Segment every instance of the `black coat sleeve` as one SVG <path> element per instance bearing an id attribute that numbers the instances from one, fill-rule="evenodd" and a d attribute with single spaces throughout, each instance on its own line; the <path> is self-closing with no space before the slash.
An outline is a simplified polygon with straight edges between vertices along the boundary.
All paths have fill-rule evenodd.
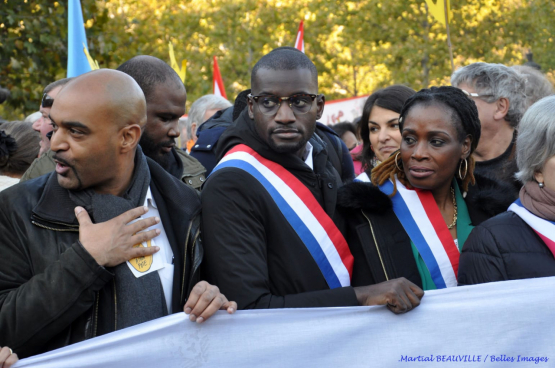
<path id="1" fill-rule="evenodd" d="M 459 286 L 507 280 L 508 278 L 503 259 L 499 249 L 499 244 L 494 234 L 487 227 L 480 225 L 473 229 L 470 235 L 464 245 L 461 253 L 458 274 L 458 282 Z"/>
<path id="2" fill-rule="evenodd" d="M 12 213 L 16 211 L 8 206 L 0 206 L 0 251 L 2 255 L 3 266 L 0 270 L 0 346 L 8 346 L 22 357 L 32 355 L 41 350 L 42 346 L 67 327 L 80 316 L 93 306 L 95 299 L 95 293 L 99 290 L 112 278 L 112 274 L 97 264 L 93 257 L 77 242 L 63 251 L 56 260 L 39 273 L 34 269 L 41 266 L 33 264 L 33 257 L 28 247 L 58 247 L 54 240 L 56 236 L 52 230 L 41 245 L 35 233 L 42 230 L 31 224 L 29 218 L 15 217 Z"/>
<path id="3" fill-rule="evenodd" d="M 208 181 L 202 193 L 202 233 L 205 255 L 203 272 L 208 282 L 217 285 L 227 298 L 237 302 L 239 309 L 255 309 L 346 306 L 358 305 L 354 291 L 351 287 L 314 291 L 288 295 L 273 295 L 270 286 L 271 282 L 267 259 L 267 233 L 265 229 L 264 206 L 260 193 L 261 185 L 246 173 L 236 170 L 223 169 Z"/>

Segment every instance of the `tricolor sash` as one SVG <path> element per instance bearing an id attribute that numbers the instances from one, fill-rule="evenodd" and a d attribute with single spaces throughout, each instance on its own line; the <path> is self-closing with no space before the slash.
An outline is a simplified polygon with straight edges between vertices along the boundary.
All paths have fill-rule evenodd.
<path id="1" fill-rule="evenodd" d="M 286 169 L 280 165 L 263 157 L 246 145 L 240 144 L 231 149 L 218 164 L 212 172 L 228 167 L 238 168 L 247 172 L 257 179 L 268 192 L 284 216 L 307 248 L 314 259 L 331 289 L 339 287 L 350 286 L 353 264 L 353 257 L 345 239 L 333 221 L 326 213 L 308 188 Z"/>
<path id="2" fill-rule="evenodd" d="M 544 241 L 547 246 L 555 256 L 555 222 L 544 219 L 537 216 L 532 213 L 525 208 L 518 198 L 514 203 L 512 203 L 508 209 L 516 214 L 537 233 L 540 238 Z"/>
<path id="3" fill-rule="evenodd" d="M 433 281 L 438 289 L 457 286 L 457 276 L 460 253 L 454 241 L 431 192 L 424 190 L 412 190 L 408 189 L 396 179 L 397 192 L 392 199 L 394 212 L 425 262 Z M 393 191 L 394 187 L 392 182 L 388 180 L 379 188 L 386 194 L 390 195 Z"/>
<path id="4" fill-rule="evenodd" d="M 363 182 L 365 182 L 370 183 L 371 181 L 367 173 L 365 172 L 363 172 L 355 178 L 354 181 Z"/>

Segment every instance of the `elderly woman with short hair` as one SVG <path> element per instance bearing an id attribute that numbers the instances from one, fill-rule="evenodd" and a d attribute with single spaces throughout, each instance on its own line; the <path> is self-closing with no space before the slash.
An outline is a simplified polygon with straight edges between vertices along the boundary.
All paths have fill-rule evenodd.
<path id="1" fill-rule="evenodd" d="M 509 207 L 508 211 L 486 221 L 472 231 L 463 248 L 460 260 L 458 279 L 460 285 L 474 284 L 497 281 L 551 276 L 555 276 L 555 122 L 555 96 L 549 96 L 535 103 L 525 114 L 520 122 L 517 149 L 518 179 L 524 184 L 516 201 Z"/>

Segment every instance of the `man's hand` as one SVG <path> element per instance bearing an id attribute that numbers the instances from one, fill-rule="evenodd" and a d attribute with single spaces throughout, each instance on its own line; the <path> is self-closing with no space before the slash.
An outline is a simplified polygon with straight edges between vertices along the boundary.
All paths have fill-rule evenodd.
<path id="1" fill-rule="evenodd" d="M 0 349 L 0 368 L 9 368 L 19 360 L 17 354 L 13 353 L 11 349 L 7 347 L 4 347 Z"/>
<path id="2" fill-rule="evenodd" d="M 133 246 L 149 240 L 160 234 L 159 229 L 140 232 L 161 221 L 158 217 L 151 217 L 139 220 L 131 224 L 128 223 L 149 212 L 147 207 L 140 207 L 130 210 L 111 220 L 101 223 L 93 224 L 87 212 L 81 207 L 76 207 L 75 212 L 79 225 L 79 239 L 84 248 L 89 252 L 99 265 L 112 267 L 137 257 L 143 257 L 151 255 L 158 251 L 160 247 L 139 247 L 133 248 Z"/>
<path id="3" fill-rule="evenodd" d="M 219 310 L 227 310 L 228 314 L 233 314 L 237 309 L 237 302 L 229 302 L 225 296 L 219 291 L 218 287 L 210 284 L 205 281 L 201 281 L 194 286 L 184 307 L 184 312 L 189 315 L 189 319 L 194 322 L 201 323 L 207 319 Z"/>
<path id="4" fill-rule="evenodd" d="M 377 284 L 361 287 L 354 288 L 359 304 L 364 306 L 379 305 L 387 305 L 388 309 L 397 314 L 405 313 L 418 306 L 425 292 L 413 283 L 402 277 Z"/>

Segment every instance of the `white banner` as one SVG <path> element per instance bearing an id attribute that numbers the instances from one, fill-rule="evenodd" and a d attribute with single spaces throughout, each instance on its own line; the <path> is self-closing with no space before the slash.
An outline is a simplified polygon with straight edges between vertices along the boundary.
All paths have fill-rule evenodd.
<path id="1" fill-rule="evenodd" d="M 363 107 L 369 95 L 362 96 L 330 101 L 326 101 L 322 117 L 318 121 L 326 125 L 333 125 L 340 122 L 350 122 L 352 123 L 355 118 L 362 116 Z"/>
<path id="2" fill-rule="evenodd" d="M 407 314 L 395 315 L 383 307 L 325 308 L 239 311 L 233 316 L 222 311 L 200 326 L 188 321 L 183 313 L 176 314 L 20 361 L 15 367 L 69 368 L 78 367 L 150 368 L 157 367 L 356 367 L 469 367 L 473 366 L 520 367 L 555 367 L 555 277 L 485 284 L 468 287 L 459 287 L 427 292 L 420 306 Z"/>

